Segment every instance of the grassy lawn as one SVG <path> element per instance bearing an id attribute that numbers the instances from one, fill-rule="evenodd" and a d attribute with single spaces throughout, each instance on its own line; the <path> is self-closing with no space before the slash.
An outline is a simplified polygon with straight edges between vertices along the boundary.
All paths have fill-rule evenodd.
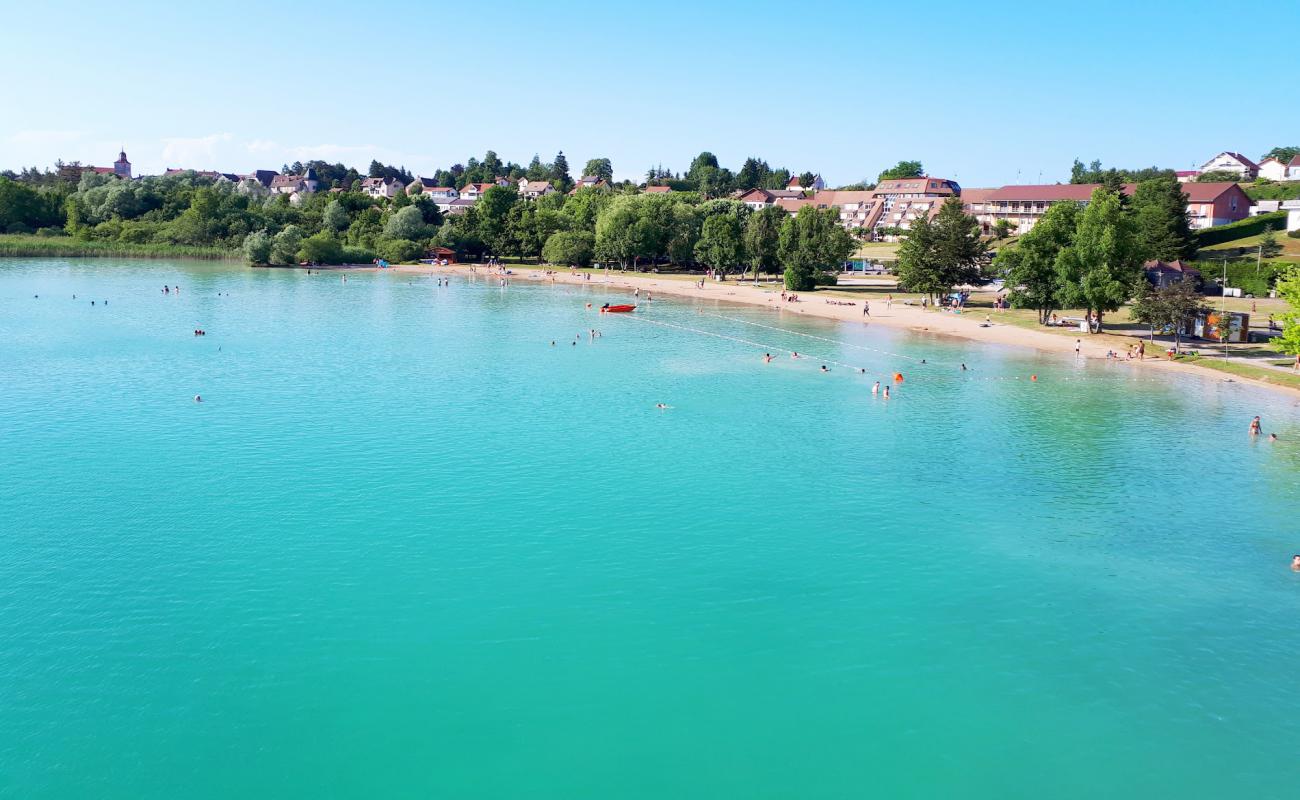
<path id="1" fill-rule="evenodd" d="M 1209 261 L 1226 258 L 1230 260 L 1238 260 L 1256 257 L 1263 233 L 1243 238 L 1211 245 L 1200 248 L 1198 260 Z M 1300 239 L 1292 238 L 1282 231 L 1274 231 L 1276 240 L 1283 248 L 1282 254 L 1270 260 L 1283 260 L 1300 261 Z"/>
<path id="2" fill-rule="evenodd" d="M 1255 379 L 1267 383 L 1300 389 L 1300 374 L 1293 372 L 1283 372 L 1237 360 L 1202 356 L 1184 355 L 1177 359 L 1237 376 Z M 1285 366 L 1291 362 L 1281 362 Z"/>

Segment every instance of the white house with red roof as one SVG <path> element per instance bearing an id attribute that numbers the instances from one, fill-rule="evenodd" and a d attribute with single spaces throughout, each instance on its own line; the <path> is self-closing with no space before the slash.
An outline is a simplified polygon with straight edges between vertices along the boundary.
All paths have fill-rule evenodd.
<path id="1" fill-rule="evenodd" d="M 518 182 L 518 187 L 520 196 L 526 199 L 534 200 L 541 196 L 555 192 L 554 188 L 548 181 L 540 180 L 529 180 L 526 178 L 520 178 Z"/>
<path id="2" fill-rule="evenodd" d="M 1259 177 L 1265 178 L 1276 181 L 1283 181 L 1300 180 L 1300 154 L 1297 154 L 1285 163 L 1278 159 L 1270 157 L 1259 163 Z"/>
<path id="3" fill-rule="evenodd" d="M 493 183 L 469 183 L 462 187 L 459 193 L 459 199 L 469 200 L 473 202 L 478 200 L 488 189 L 499 184 Z"/>
<path id="4" fill-rule="evenodd" d="M 1238 152 L 1225 151 L 1215 156 L 1200 167 L 1201 173 L 1212 172 L 1232 172 L 1238 174 L 1244 179 L 1253 179 L 1259 175 L 1259 165 Z"/>
<path id="5" fill-rule="evenodd" d="M 373 198 L 392 198 L 406 189 L 401 181 L 395 178 L 367 178 L 361 181 L 361 192 Z"/>

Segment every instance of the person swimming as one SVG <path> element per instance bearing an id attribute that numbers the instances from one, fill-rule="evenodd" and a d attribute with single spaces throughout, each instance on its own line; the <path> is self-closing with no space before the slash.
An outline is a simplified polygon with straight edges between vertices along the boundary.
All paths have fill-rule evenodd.
<path id="1" fill-rule="evenodd" d="M 820 370 L 821 372 L 826 373 L 830 371 L 826 365 L 821 365 Z"/>
<path id="2" fill-rule="evenodd" d="M 883 399 L 890 399 L 890 390 L 888 386 L 885 386 L 883 390 Z"/>
<path id="3" fill-rule="evenodd" d="M 800 357 L 798 353 L 796 351 L 792 351 L 791 356 L 792 359 L 799 359 Z"/>
<path id="4" fill-rule="evenodd" d="M 880 381 L 876 381 L 871 390 L 871 394 L 875 395 L 879 393 L 881 386 Z"/>
<path id="5" fill-rule="evenodd" d="M 656 404 L 656 408 L 662 410 L 667 410 L 672 408 L 672 406 L 666 404 L 661 402 Z"/>
<path id="6" fill-rule="evenodd" d="M 769 353 L 765 353 L 764 358 L 763 356 L 764 363 L 770 363 L 772 359 L 772 355 Z"/>
<path id="7" fill-rule="evenodd" d="M 1294 554 L 1292 562 L 1291 567 L 1293 571 L 1300 572 L 1300 554 Z"/>
<path id="8" fill-rule="evenodd" d="M 961 365 L 961 371 L 967 371 L 968 368 L 967 367 L 963 362 Z"/>
<path id="9" fill-rule="evenodd" d="M 201 395 L 196 394 L 194 397 L 194 402 L 198 403 L 203 401 Z"/>
<path id="10" fill-rule="evenodd" d="M 1278 437 L 1276 433 L 1270 433 L 1268 439 L 1269 442 L 1274 442 L 1278 441 Z"/>

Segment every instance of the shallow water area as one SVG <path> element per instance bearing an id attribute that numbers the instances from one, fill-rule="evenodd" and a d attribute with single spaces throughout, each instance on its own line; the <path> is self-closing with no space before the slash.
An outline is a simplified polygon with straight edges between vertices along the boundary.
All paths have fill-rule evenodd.
<path id="1" fill-rule="evenodd" d="M 1300 577 L 1287 566 L 1300 547 L 1300 411 L 1294 398 L 1231 382 L 831 321 L 766 309 L 658 296 L 631 315 L 601 315 L 585 306 L 628 297 L 606 289 L 454 275 L 446 287 L 423 275 L 265 270 L 191 262 L 6 259 L 0 272 L 0 797 L 827 797 L 1294 797 L 1289 769 L 1300 742 L 1300 694 L 1291 675 L 1300 659 Z M 1245 430 L 1255 413 L 1280 442 L 1251 441 Z M 889 401 L 869 391 L 876 379 L 892 388 Z"/>

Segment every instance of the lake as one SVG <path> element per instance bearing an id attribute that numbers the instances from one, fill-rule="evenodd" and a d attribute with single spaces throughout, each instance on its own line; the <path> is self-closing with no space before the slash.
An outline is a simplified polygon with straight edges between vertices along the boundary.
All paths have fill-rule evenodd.
<path id="1" fill-rule="evenodd" d="M 1300 577 L 1288 568 L 1300 545 L 1300 409 L 1292 397 L 1226 381 L 803 317 L 783 311 L 661 296 L 629 316 L 600 316 L 585 306 L 628 297 L 605 289 L 453 276 L 444 288 L 431 277 L 393 273 L 320 274 L 190 262 L 7 259 L 0 269 L 0 798 L 438 797 L 459 798 L 1293 797 L 1300 738 Z M 1280 442 L 1251 441 L 1245 431 L 1255 413 Z M 869 392 L 875 379 L 892 385 L 888 402 Z"/>

